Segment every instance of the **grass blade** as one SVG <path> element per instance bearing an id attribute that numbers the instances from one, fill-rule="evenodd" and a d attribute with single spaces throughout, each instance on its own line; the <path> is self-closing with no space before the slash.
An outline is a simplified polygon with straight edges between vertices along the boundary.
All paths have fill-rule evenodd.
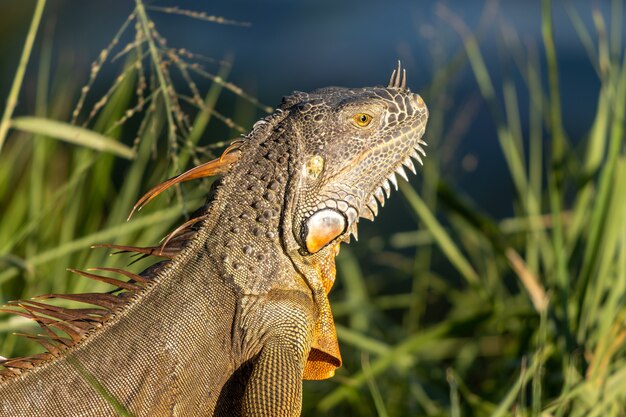
<path id="1" fill-rule="evenodd" d="M 31 133 L 56 138 L 74 144 L 104 152 L 112 153 L 126 159 L 133 159 L 135 155 L 132 149 L 121 143 L 91 130 L 71 125 L 67 123 L 38 117 L 25 116 L 16 118 L 11 121 L 11 126 L 16 129 Z"/>
<path id="2" fill-rule="evenodd" d="M 22 54 L 10 92 L 7 100 L 7 104 L 0 123 L 0 152 L 2 148 L 9 128 L 11 124 L 11 118 L 16 105 L 17 105 L 18 97 L 27 65 L 29 60 L 33 45 L 46 2 L 45 0 L 38 0 L 34 12 L 29 31 L 28 31 Z"/>
<path id="3" fill-rule="evenodd" d="M 73 356 L 68 356 L 67 360 L 88 383 L 98 392 L 100 396 L 114 408 L 118 416 L 123 417 L 133 417 L 133 414 L 108 391 L 92 373 L 88 370 Z"/>
<path id="4" fill-rule="evenodd" d="M 414 211 L 423 223 L 426 228 L 431 232 L 435 241 L 446 255 L 448 259 L 457 269 L 470 285 L 475 285 L 479 284 L 479 278 L 477 273 L 463 254 L 453 240 L 413 188 L 404 183 L 400 183 L 400 190 Z"/>

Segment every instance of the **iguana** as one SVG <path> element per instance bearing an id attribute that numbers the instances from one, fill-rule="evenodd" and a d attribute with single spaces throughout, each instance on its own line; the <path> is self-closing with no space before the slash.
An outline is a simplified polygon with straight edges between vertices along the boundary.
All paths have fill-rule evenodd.
<path id="1" fill-rule="evenodd" d="M 97 268 L 99 272 L 74 271 L 90 278 L 113 284 L 117 290 L 108 293 L 64 294 L 41 296 L 84 302 L 92 307 L 66 309 L 36 299 L 14 302 L 11 311 L 37 321 L 45 333 L 27 336 L 40 342 L 47 352 L 23 358 L 3 359 L 0 387 L 0 416 L 269 416 L 297 416 L 301 413 L 302 380 L 331 378 L 341 361 L 334 323 L 327 296 L 335 279 L 335 259 L 340 243 L 356 237 L 359 217 L 373 220 L 399 175 L 406 178 L 404 166 L 415 172 L 411 158 L 421 162 L 428 111 L 421 97 L 406 88 L 406 72 L 397 67 L 387 87 L 349 88 L 331 87 L 285 97 L 275 113 L 257 122 L 247 137 L 226 150 L 221 158 L 197 167 L 154 188 L 139 202 L 137 208 L 174 183 L 221 173 L 206 205 L 169 236 L 161 247 L 107 246 L 166 258 L 140 274 L 112 268 Z M 115 279 L 109 274 L 118 274 L 129 279 Z"/>

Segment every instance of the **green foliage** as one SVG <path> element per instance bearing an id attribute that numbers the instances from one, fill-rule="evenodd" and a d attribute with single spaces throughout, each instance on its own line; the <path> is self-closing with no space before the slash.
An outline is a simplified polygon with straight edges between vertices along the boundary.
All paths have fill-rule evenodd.
<path id="1" fill-rule="evenodd" d="M 370 236 L 363 230 L 360 244 L 343 248 L 338 260 L 338 283 L 331 296 L 344 363 L 333 380 L 305 383 L 304 415 L 419 416 L 624 416 L 626 412 L 626 156 L 624 141 L 624 117 L 626 102 L 626 65 L 621 38 L 622 1 L 613 0 L 610 23 L 597 9 L 592 12 L 597 45 L 576 8 L 566 3 L 567 12 L 600 81 L 593 123 L 588 132 L 575 132 L 571 139 L 563 127 L 558 63 L 549 0 L 542 0 L 542 48 L 524 44 L 502 24 L 503 57 L 512 61 L 524 83 L 522 88 L 506 75 L 497 83 L 482 55 L 480 39 L 494 12 L 489 3 L 480 27 L 474 31 L 441 3 L 436 12 L 460 37 L 463 48 L 450 55 L 445 40 L 430 38 L 435 78 L 422 92 L 432 114 L 427 133 L 430 149 L 419 186 L 401 184 L 405 216 L 417 220 L 417 229 Z M 138 196 L 156 182 L 212 154 L 211 149 L 229 142 L 199 147 L 203 136 L 217 123 L 224 123 L 235 137 L 253 120 L 235 121 L 214 110 L 222 91 L 238 94 L 241 104 L 272 111 L 225 80 L 230 66 L 223 62 L 215 75 L 192 61 L 194 54 L 167 47 L 147 12 L 172 12 L 212 22 L 238 23 L 175 9 L 149 8 L 137 0 L 135 10 L 92 66 L 90 77 L 83 89 L 64 78 L 62 66 L 51 75 L 51 40 L 44 38 L 37 70 L 37 96 L 34 117 L 17 117 L 5 112 L 5 125 L 14 128 L 0 151 L 0 299 L 4 301 L 43 293 L 103 290 L 97 283 L 72 278 L 64 268 L 124 264 L 128 259 L 105 258 L 105 251 L 86 249 L 92 244 L 103 242 L 153 244 L 169 231 L 182 213 L 199 204 L 207 184 L 178 189 L 175 203 L 161 197 L 129 224 L 124 219 Z M 516 197 L 514 218 L 493 219 L 456 189 L 456 177 L 443 172 L 461 172 L 448 164 L 455 140 L 467 127 L 474 103 L 470 101 L 458 114 L 450 114 L 448 103 L 458 73 L 465 68 L 472 70 L 481 99 L 488 107 Z M 0 320 L 0 352 L 7 357 L 36 350 L 9 333 L 24 330 L 32 323 L 5 315 Z M 127 59 L 110 90 L 87 111 L 88 95 L 102 66 L 119 57 Z M 130 28 L 135 28 L 134 41 L 117 51 L 119 38 Z M 170 73 L 175 69 L 185 82 L 186 92 L 176 91 Z M 527 126 L 520 118 L 520 96 L 529 102 Z M 193 76 L 212 81 L 204 98 Z M 78 105 L 72 109 L 66 97 L 75 97 Z"/>
<path id="2" fill-rule="evenodd" d="M 626 234 L 624 116 L 626 97 L 626 63 L 620 43 L 622 3 L 614 0 L 609 30 L 600 11 L 592 11 L 599 44 L 595 46 L 576 9 L 568 3 L 569 15 L 601 81 L 594 121 L 588 134 L 576 132 L 575 140 L 569 139 L 563 128 L 559 80 L 550 1 L 544 0 L 542 12 L 544 68 L 533 46 L 525 47 L 502 25 L 507 60 L 512 58 L 525 85 L 523 91 L 506 75 L 498 88 L 482 55 L 479 39 L 482 26 L 474 34 L 454 12 L 439 4 L 437 12 L 461 37 L 466 59 L 460 65 L 456 55 L 442 60 L 449 84 L 453 85 L 454 73 L 467 64 L 471 68 L 483 100 L 490 110 L 494 126 L 517 196 L 514 205 L 517 217 L 497 222 L 453 189 L 455 178 L 441 178 L 448 143 L 437 143 L 437 138 L 449 138 L 458 121 L 446 112 L 445 83 L 437 80 L 423 93 L 432 113 L 426 138 L 432 146 L 424 168 L 424 181 L 419 191 L 404 183 L 400 187 L 408 208 L 418 220 L 420 230 L 393 234 L 367 249 L 355 248 L 361 263 L 366 263 L 382 249 L 387 257 L 394 248 L 403 250 L 393 255 L 398 273 L 387 267 L 384 273 L 404 276 L 412 270 L 413 282 L 411 293 L 380 294 L 394 290 L 380 271 L 364 274 L 349 267 L 355 254 L 340 259 L 339 283 L 360 282 L 336 291 L 333 306 L 338 317 L 346 314 L 351 328 L 337 327 L 346 365 L 324 390 L 309 386 L 319 397 L 311 402 L 309 412 L 321 411 L 330 415 L 476 415 L 505 416 L 600 415 L 621 416 L 626 413 L 626 387 L 622 382 L 625 360 Z M 530 103 L 528 125 L 522 127 L 518 95 L 527 96 Z M 355 304 L 351 292 L 358 287 L 366 288 L 367 306 Z M 364 330 L 355 329 L 353 315 L 368 313 Z M 415 247 L 415 253 L 406 255 L 409 247 Z M 547 76 L 545 89 L 541 78 Z"/>

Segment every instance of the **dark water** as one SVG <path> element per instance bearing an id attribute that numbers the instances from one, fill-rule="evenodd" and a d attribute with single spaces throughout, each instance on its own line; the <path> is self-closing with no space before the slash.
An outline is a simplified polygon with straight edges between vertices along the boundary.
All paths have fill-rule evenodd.
<path id="1" fill-rule="evenodd" d="M 200 54 L 220 59 L 226 56 L 235 58 L 230 80 L 245 88 L 269 105 L 276 105 L 282 96 L 294 90 L 309 90 L 328 85 L 359 86 L 385 83 L 398 58 L 408 69 L 410 88 L 419 92 L 441 69 L 433 60 L 433 49 L 446 61 L 462 48 L 458 35 L 436 12 L 438 3 L 444 4 L 472 28 L 477 28 L 485 7 L 484 1 L 338 1 L 236 0 L 208 2 L 187 1 L 152 2 L 159 5 L 177 6 L 250 23 L 250 27 L 219 25 L 196 21 L 185 17 L 151 13 L 161 34 L 167 38 L 169 45 L 184 47 Z M 470 153 L 479 164 L 470 172 L 452 169 L 447 177 L 482 208 L 499 218 L 512 212 L 513 190 L 489 114 L 479 98 L 478 88 L 471 72 L 467 68 L 456 74 L 447 91 L 450 96 L 450 114 L 454 114 L 460 103 L 477 96 L 478 109 L 469 130 L 459 140 L 458 148 L 451 160 L 452 167 L 459 166 L 463 157 Z M 43 28 L 54 35 L 56 59 L 69 56 L 75 63 L 77 83 L 83 83 L 88 73 L 88 65 L 108 42 L 135 4 L 129 0 L 99 1 L 57 0 L 48 2 Z M 595 98 L 599 82 L 561 2 L 555 1 L 554 16 L 565 128 L 574 142 L 588 130 L 595 111 Z M 537 46 L 541 55 L 540 1 L 501 1 L 496 16 L 488 22 L 480 40 L 481 48 L 496 85 L 505 77 L 512 78 L 521 91 L 525 88 L 502 40 L 501 26 L 513 30 L 523 42 Z M 35 1 L 0 0 L 0 94 L 5 97 L 18 60 L 25 33 Z M 20 109 L 25 112 L 32 111 L 34 71 L 26 81 Z M 595 40 L 591 17 L 592 3 L 583 0 L 573 2 Z M 527 118 L 527 98 L 520 93 L 520 108 L 523 126 Z M 611 1 L 593 2 L 608 17 Z M 118 69 L 114 66 L 109 69 L 111 75 Z M 32 59 L 36 66 L 37 48 Z"/>

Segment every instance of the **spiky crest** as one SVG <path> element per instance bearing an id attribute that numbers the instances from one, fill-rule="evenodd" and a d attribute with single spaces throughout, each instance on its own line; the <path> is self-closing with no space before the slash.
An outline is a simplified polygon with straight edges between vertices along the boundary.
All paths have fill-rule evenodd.
<path id="1" fill-rule="evenodd" d="M 153 256 L 168 259 L 155 264 L 138 274 L 123 269 L 113 268 L 90 268 L 86 271 L 67 269 L 81 276 L 111 285 L 115 288 L 107 293 L 53 294 L 42 295 L 29 300 L 11 301 L 0 311 L 21 316 L 34 321 L 42 328 L 44 334 L 15 334 L 36 342 L 43 346 L 45 352 L 23 357 L 5 358 L 0 355 L 0 366 L 4 367 L 0 372 L 0 382 L 62 355 L 69 348 L 74 346 L 113 317 L 115 313 L 127 304 L 133 295 L 137 295 L 150 286 L 159 271 L 185 248 L 187 244 L 199 229 L 199 224 L 207 217 L 206 213 L 210 205 L 210 201 L 193 214 L 191 218 L 168 234 L 159 246 L 141 247 L 111 244 L 93 244 L 92 248 L 107 248 L 117 250 L 114 254 L 121 253 L 132 253 L 138 257 L 132 263 L 149 256 Z M 143 196 L 133 208 L 131 215 L 163 191 L 176 184 L 188 180 L 226 173 L 238 158 L 241 141 L 237 141 L 225 150 L 220 158 L 193 168 L 156 186 Z M 95 306 L 95 308 L 72 308 L 62 307 L 36 301 L 53 299 L 67 300 Z M 87 271 L 95 271 L 114 274 L 124 277 L 120 279 Z"/>

